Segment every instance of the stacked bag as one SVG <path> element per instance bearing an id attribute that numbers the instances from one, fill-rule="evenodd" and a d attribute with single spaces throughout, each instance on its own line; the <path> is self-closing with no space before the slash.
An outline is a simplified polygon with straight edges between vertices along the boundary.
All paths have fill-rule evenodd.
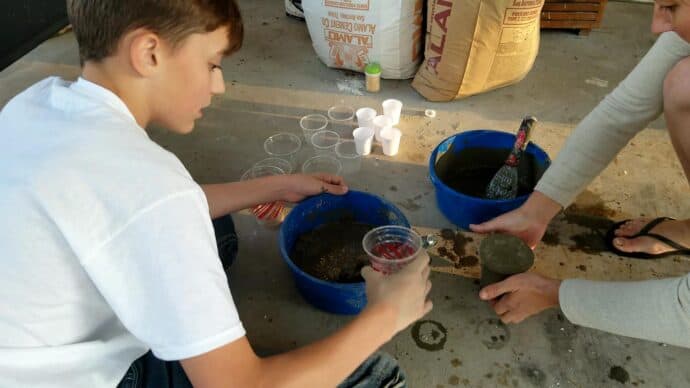
<path id="1" fill-rule="evenodd" d="M 304 15 L 316 53 L 326 66 L 363 72 L 367 63 L 377 62 L 381 65 L 383 78 L 396 79 L 414 78 L 412 85 L 418 92 L 431 101 L 446 101 L 469 96 L 519 82 L 531 70 L 538 52 L 540 31 L 539 24 L 544 0 L 428 0 L 424 60 L 421 56 L 422 42 L 423 0 L 301 0 Z"/>

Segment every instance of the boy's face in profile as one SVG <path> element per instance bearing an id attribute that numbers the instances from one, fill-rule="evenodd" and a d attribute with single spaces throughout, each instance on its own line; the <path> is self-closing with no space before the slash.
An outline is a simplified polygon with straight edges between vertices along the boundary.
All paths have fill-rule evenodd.
<path id="1" fill-rule="evenodd" d="M 210 33 L 198 34 L 193 34 L 184 39 L 174 50 L 169 46 L 164 47 L 160 65 L 160 69 L 153 77 L 156 93 L 151 99 L 152 121 L 167 128 L 176 133 L 185 134 L 191 132 L 194 126 L 194 122 L 202 116 L 202 110 L 211 104 L 212 95 L 225 93 L 225 85 L 220 66 L 223 54 L 228 46 L 228 27 L 222 27 Z"/>

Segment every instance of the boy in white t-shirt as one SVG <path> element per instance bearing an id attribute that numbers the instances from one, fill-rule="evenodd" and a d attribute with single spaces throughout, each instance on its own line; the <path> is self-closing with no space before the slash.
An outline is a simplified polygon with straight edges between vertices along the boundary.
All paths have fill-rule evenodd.
<path id="1" fill-rule="evenodd" d="M 0 262 L 0 386 L 141 387 L 196 386 L 212 387 L 297 386 L 404 386 L 404 378 L 393 360 L 382 353 L 370 357 L 384 342 L 433 308 L 427 297 L 430 288 L 428 258 L 425 253 L 399 273 L 385 277 L 366 266 L 363 270 L 369 304 L 351 323 L 327 338 L 288 353 L 259 359 L 253 352 L 235 308 L 219 256 L 228 264 L 237 249 L 230 212 L 276 200 L 295 202 L 324 191 L 342 195 L 348 190 L 340 177 L 327 175 L 296 175 L 269 177 L 243 182 L 198 186 L 177 158 L 150 140 L 143 128 L 154 122 L 180 134 L 189 133 L 214 94 L 225 92 L 220 60 L 240 47 L 243 32 L 241 18 L 234 0 L 67 0 L 68 11 L 79 46 L 84 71 L 75 83 L 52 77 L 39 82 L 11 100 L 0 113 Z"/>

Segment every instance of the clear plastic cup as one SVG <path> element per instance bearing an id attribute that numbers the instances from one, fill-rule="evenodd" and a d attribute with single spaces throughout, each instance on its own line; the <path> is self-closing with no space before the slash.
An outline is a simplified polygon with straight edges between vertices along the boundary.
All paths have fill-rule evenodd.
<path id="1" fill-rule="evenodd" d="M 297 163 L 297 154 L 301 147 L 302 142 L 298 136 L 291 133 L 282 132 L 273 135 L 266 139 L 264 143 L 264 149 L 268 155 L 286 160 L 291 164 L 293 171 Z"/>
<path id="2" fill-rule="evenodd" d="M 383 129 L 392 127 L 393 123 L 391 117 L 380 115 L 375 117 L 373 121 L 375 134 L 375 139 L 379 142 L 381 142 L 380 133 Z"/>
<path id="3" fill-rule="evenodd" d="M 308 159 L 308 160 L 303 163 L 302 168 L 302 172 L 306 174 L 319 173 L 326 173 L 334 175 L 340 175 L 342 168 L 342 166 L 339 160 L 333 156 L 327 155 L 318 155 Z"/>
<path id="4" fill-rule="evenodd" d="M 353 130 L 353 136 L 356 147 L 357 153 L 361 155 L 370 155 L 374 136 L 374 129 L 367 127 L 361 127 Z"/>
<path id="5" fill-rule="evenodd" d="M 359 171 L 361 167 L 361 155 L 357 152 L 357 148 L 355 142 L 351 140 L 346 140 L 337 144 L 335 148 L 335 152 L 342 166 L 342 174 L 346 175 L 355 173 Z"/>
<path id="6" fill-rule="evenodd" d="M 303 132 L 306 143 L 310 144 L 312 135 L 317 132 L 321 130 L 325 130 L 328 125 L 328 118 L 321 114 L 308 114 L 310 115 L 303 116 L 300 120 L 300 126 Z"/>
<path id="7" fill-rule="evenodd" d="M 380 139 L 383 150 L 384 155 L 391 156 L 395 156 L 398 152 L 402 134 L 400 130 L 396 128 L 383 128 L 380 133 Z"/>
<path id="8" fill-rule="evenodd" d="M 387 225 L 372 229 L 365 235 L 362 242 L 364 250 L 368 254 L 372 268 L 384 274 L 391 274 L 397 272 L 410 262 L 415 259 L 423 248 L 421 236 L 411 229 L 406 227 L 393 225 Z"/>
<path id="9" fill-rule="evenodd" d="M 323 130 L 317 132 L 312 135 L 311 142 L 317 155 L 321 155 L 334 154 L 336 145 L 340 142 L 340 138 L 339 134 L 333 131 L 329 130 Z"/>
<path id="10" fill-rule="evenodd" d="M 255 217 L 258 224 L 271 228 L 278 227 L 283 221 L 286 214 L 286 210 L 284 204 L 280 201 L 275 201 L 277 202 L 266 203 L 255 206 L 251 209 L 251 212 Z M 272 165 L 254 165 L 243 174 L 240 180 L 243 181 L 267 176 L 280 175 L 284 175 L 285 174 L 284 170 Z"/>
<path id="11" fill-rule="evenodd" d="M 339 134 L 343 138 L 351 135 L 351 132 L 354 127 L 354 119 L 355 113 L 354 109 L 350 106 L 342 104 L 338 104 L 329 108 L 327 113 L 328 117 L 331 122 L 331 129 Z"/>
<path id="12" fill-rule="evenodd" d="M 285 160 L 285 159 L 273 157 L 269 157 L 262 160 L 254 164 L 255 167 L 262 166 L 272 166 L 277 167 L 284 171 L 285 174 L 292 174 L 293 168 L 289 161 Z"/>
<path id="13" fill-rule="evenodd" d="M 358 127 L 366 127 L 373 128 L 373 119 L 377 116 L 377 112 L 375 109 L 367 107 L 358 109 L 356 112 L 357 122 Z"/>
<path id="14" fill-rule="evenodd" d="M 402 102 L 396 99 L 388 99 L 382 102 L 383 114 L 391 118 L 393 122 L 392 124 L 395 125 L 399 124 L 400 120 L 401 112 L 403 106 Z"/>

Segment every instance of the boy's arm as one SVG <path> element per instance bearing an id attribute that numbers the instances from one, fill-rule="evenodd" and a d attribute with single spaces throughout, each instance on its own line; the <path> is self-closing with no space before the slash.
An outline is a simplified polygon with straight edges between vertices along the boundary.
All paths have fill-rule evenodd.
<path id="1" fill-rule="evenodd" d="M 325 174 L 306 175 L 302 174 L 262 177 L 245 181 L 214 184 L 206 184 L 201 186 L 206 196 L 212 219 L 216 218 L 230 213 L 261 204 L 279 200 L 291 202 L 298 202 L 306 197 L 324 192 L 340 195 L 345 194 L 348 190 L 341 177 Z"/>
<path id="2" fill-rule="evenodd" d="M 194 386 L 203 387 L 286 387 L 335 386 L 346 378 L 364 360 L 392 337 L 395 317 L 393 312 L 380 305 L 364 310 L 356 319 L 331 336 L 291 352 L 262 359 L 256 356 L 245 336 L 240 339 L 206 354 L 180 361 Z"/>
<path id="3" fill-rule="evenodd" d="M 430 311 L 433 305 L 426 299 L 431 286 L 429 280 L 429 255 L 423 254 L 395 275 L 382 275 L 366 266 L 362 273 L 366 281 L 369 304 L 354 320 L 333 335 L 294 351 L 262 359 L 256 356 L 245 337 L 207 353 L 180 361 L 194 386 L 205 387 L 291 387 L 336 386 L 357 368 L 362 362 L 395 334 Z"/>

